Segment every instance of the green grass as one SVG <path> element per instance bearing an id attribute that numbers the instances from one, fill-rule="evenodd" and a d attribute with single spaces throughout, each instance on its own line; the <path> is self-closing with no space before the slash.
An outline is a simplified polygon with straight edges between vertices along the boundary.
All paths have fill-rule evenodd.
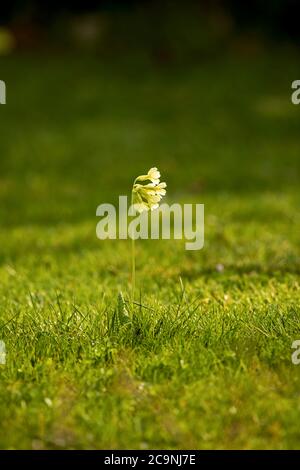
<path id="1" fill-rule="evenodd" d="M 290 104 L 290 83 L 299 76 L 299 59 L 292 54 L 279 52 L 246 60 L 230 57 L 193 66 L 161 68 L 139 61 L 109 64 L 91 57 L 66 57 L 12 56 L 2 60 L 1 78 L 7 81 L 7 106 L 0 106 L 0 300 L 0 338 L 6 342 L 7 362 L 0 367 L 0 448 L 172 448 L 223 449 L 300 448 L 300 368 L 291 363 L 291 343 L 300 337 L 300 285 L 299 215 L 300 151 L 299 128 L 300 108 Z M 129 319 L 124 319 L 117 300 L 120 290 L 128 300 L 130 296 L 130 241 L 99 241 L 96 237 L 96 207 L 103 202 L 116 202 L 119 194 L 129 194 L 134 177 L 157 165 L 168 184 L 168 202 L 199 202 L 205 204 L 205 249 L 188 253 L 181 241 L 137 241 L 137 287 L 141 294 Z M 220 263 L 225 269 L 219 273 L 215 267 Z"/>

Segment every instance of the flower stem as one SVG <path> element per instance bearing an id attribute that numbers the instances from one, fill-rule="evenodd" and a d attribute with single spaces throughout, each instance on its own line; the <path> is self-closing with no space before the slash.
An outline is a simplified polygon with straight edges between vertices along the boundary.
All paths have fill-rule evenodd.
<path id="1" fill-rule="evenodd" d="M 132 240 L 131 247 L 131 258 L 132 266 L 131 285 L 131 293 L 132 309 L 134 304 L 135 286 L 135 241 L 133 233 L 131 235 Z M 131 206 L 133 206 L 133 193 L 132 191 L 131 198 Z"/>
<path id="2" fill-rule="evenodd" d="M 131 286 L 132 294 L 132 307 L 134 303 L 135 287 L 135 241 L 136 240 L 132 239 L 132 282 Z"/>

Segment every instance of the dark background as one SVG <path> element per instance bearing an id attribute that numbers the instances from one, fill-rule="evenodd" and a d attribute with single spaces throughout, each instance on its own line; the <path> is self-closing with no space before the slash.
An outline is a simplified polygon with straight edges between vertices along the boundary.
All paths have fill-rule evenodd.
<path id="1" fill-rule="evenodd" d="M 189 0 L 184 2 L 174 1 L 91 1 L 82 2 L 62 1 L 36 1 L 20 0 L 1 4 L 0 25 L 9 27 L 14 37 L 14 48 L 58 47 L 63 48 L 85 47 L 103 54 L 114 54 L 137 50 L 152 54 L 158 61 L 165 62 L 179 60 L 183 54 L 188 59 L 196 60 L 201 55 L 214 53 L 218 50 L 222 50 L 236 38 L 242 43 L 240 35 L 247 36 L 247 48 L 249 48 L 249 35 L 253 46 L 254 37 L 263 37 L 265 41 L 288 42 L 298 45 L 300 37 L 299 19 L 300 15 L 300 2 L 296 0 L 276 0 L 243 2 L 236 0 Z"/>

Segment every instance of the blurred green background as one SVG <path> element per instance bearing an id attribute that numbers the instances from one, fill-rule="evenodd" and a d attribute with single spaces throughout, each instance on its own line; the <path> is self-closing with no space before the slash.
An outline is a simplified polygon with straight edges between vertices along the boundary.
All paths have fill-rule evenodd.
<path id="1" fill-rule="evenodd" d="M 108 197 L 127 192 L 133 175 L 145 171 L 145 167 L 157 164 L 168 177 L 170 195 L 183 192 L 187 194 L 233 192 L 243 194 L 258 191 L 294 191 L 299 183 L 298 108 L 291 105 L 291 84 L 299 74 L 298 30 L 294 25 L 298 2 L 256 2 L 247 10 L 236 2 L 189 1 L 184 6 L 179 2 L 88 2 L 83 5 L 72 6 L 70 2 L 50 2 L 18 1 L 5 6 L 0 21 L 0 45 L 1 79 L 6 81 L 8 106 L 1 108 L 1 191 L 4 203 L 1 207 L 1 219 L 6 223 L 55 222 L 89 218 L 97 203 Z"/>

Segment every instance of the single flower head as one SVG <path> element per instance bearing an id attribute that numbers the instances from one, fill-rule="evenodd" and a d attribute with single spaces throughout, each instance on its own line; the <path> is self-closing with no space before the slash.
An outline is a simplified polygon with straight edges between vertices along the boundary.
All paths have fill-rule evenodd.
<path id="1" fill-rule="evenodd" d="M 159 207 L 159 203 L 164 195 L 166 194 L 166 186 L 167 186 L 165 182 L 160 183 L 160 173 L 156 167 L 150 169 L 146 175 L 138 176 L 135 180 L 132 191 L 133 201 L 133 205 L 134 209 L 141 213 L 142 212 L 148 210 L 153 210 Z M 137 181 L 142 182 L 147 181 L 151 182 L 144 184 L 137 183 Z"/>

